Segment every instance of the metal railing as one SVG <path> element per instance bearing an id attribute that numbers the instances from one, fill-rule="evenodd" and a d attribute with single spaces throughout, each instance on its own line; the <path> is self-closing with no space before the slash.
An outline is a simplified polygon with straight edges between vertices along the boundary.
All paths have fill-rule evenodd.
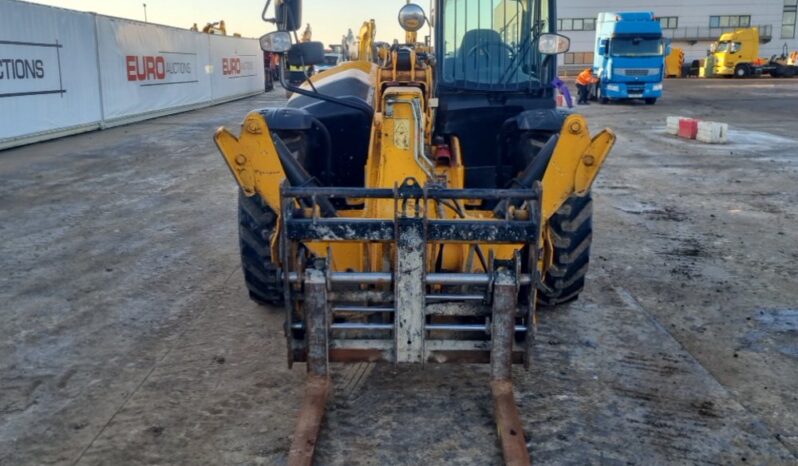
<path id="1" fill-rule="evenodd" d="M 717 41 L 721 34 L 745 28 L 741 26 L 735 27 L 697 27 L 685 27 L 674 29 L 667 29 L 663 30 L 663 36 L 674 41 L 696 42 L 701 41 Z M 761 43 L 769 43 L 772 39 L 772 35 L 773 25 L 753 25 L 758 29 Z"/>

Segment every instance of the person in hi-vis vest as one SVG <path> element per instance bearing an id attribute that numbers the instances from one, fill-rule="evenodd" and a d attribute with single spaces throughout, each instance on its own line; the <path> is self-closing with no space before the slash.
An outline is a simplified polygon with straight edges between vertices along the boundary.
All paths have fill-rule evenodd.
<path id="1" fill-rule="evenodd" d="M 587 68 L 579 74 L 576 81 L 576 85 L 579 97 L 578 104 L 589 105 L 588 99 L 590 94 L 590 87 L 599 81 L 593 74 L 592 68 Z"/>

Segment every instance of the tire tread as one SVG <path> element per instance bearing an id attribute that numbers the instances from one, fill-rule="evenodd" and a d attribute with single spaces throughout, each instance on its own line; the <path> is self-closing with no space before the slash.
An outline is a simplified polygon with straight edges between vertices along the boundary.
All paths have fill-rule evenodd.
<path id="1" fill-rule="evenodd" d="M 591 194 L 582 197 L 571 196 L 555 215 L 550 219 L 549 224 L 554 250 L 553 262 L 543 280 L 544 286 L 538 291 L 538 302 L 544 306 L 555 306 L 576 300 L 584 288 L 589 265 L 590 251 L 592 240 L 592 217 L 593 207 Z"/>
<path id="2" fill-rule="evenodd" d="M 248 198 L 243 192 L 239 192 L 239 240 L 242 269 L 246 285 L 251 299 L 259 304 L 279 306 L 283 305 L 283 284 L 281 278 L 280 268 L 272 262 L 271 246 L 270 240 L 276 224 L 277 216 L 258 194 Z"/>

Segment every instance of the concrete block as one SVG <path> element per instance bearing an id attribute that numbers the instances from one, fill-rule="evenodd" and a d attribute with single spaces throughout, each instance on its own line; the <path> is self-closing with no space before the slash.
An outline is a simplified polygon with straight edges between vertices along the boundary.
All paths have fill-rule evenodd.
<path id="1" fill-rule="evenodd" d="M 668 116 L 666 119 L 666 133 L 673 135 L 678 135 L 679 125 L 679 121 L 684 117 L 678 116 Z"/>
<path id="2" fill-rule="evenodd" d="M 728 142 L 728 124 L 715 122 L 703 121 L 698 122 L 696 138 L 698 141 L 711 144 L 722 144 Z"/>
<path id="3" fill-rule="evenodd" d="M 693 119 L 689 118 L 683 118 L 679 120 L 679 125 L 678 136 L 687 139 L 695 139 L 697 135 L 698 127 L 698 120 Z"/>

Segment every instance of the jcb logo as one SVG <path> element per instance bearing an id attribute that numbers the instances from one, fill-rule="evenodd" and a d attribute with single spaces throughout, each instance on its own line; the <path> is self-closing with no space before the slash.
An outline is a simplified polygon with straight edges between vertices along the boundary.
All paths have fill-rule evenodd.
<path id="1" fill-rule="evenodd" d="M 128 81 L 166 80 L 166 59 L 162 56 L 132 56 L 128 55 L 126 58 L 126 63 L 127 77 Z"/>
<path id="2" fill-rule="evenodd" d="M 235 75 L 241 75 L 241 62 L 239 58 L 222 58 L 222 68 L 224 76 Z"/>

